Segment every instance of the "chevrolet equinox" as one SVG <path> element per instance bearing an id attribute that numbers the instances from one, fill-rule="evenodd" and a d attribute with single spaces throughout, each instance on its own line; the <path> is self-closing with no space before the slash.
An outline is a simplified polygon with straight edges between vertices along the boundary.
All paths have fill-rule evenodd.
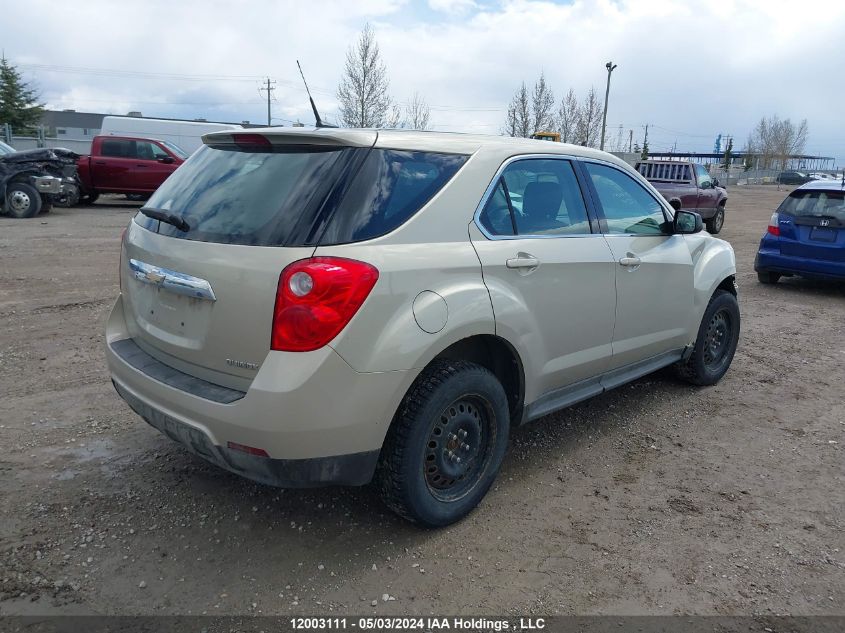
<path id="1" fill-rule="evenodd" d="M 129 224 L 121 243 L 120 294 L 107 322 L 106 344 L 109 369 L 116 391 L 147 423 L 214 464 L 259 482 L 286 487 L 376 484 L 389 508 L 423 526 L 444 526 L 468 514 L 487 493 L 505 456 L 510 429 L 670 365 L 691 384 L 712 385 L 722 378 L 732 361 L 740 330 L 734 254 L 729 244 L 706 233 L 697 213 L 673 208 L 639 173 L 608 153 L 561 143 L 470 135 L 390 130 L 278 128 L 206 134 L 203 147 L 166 180 Z"/>

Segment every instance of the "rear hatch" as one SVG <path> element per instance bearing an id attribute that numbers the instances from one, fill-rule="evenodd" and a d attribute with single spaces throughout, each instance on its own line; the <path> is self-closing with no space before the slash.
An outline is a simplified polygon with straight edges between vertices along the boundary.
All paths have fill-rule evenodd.
<path id="1" fill-rule="evenodd" d="M 840 188 L 821 188 L 817 189 L 798 189 L 792 192 L 781 205 L 778 211 L 780 230 L 780 248 L 783 255 L 794 256 L 826 261 L 841 262 L 845 261 L 845 192 Z"/>
<path id="2" fill-rule="evenodd" d="M 357 170 L 376 138 L 375 132 L 341 132 L 338 137 L 298 135 L 219 134 L 206 137 L 206 144 L 181 166 L 152 196 L 144 208 L 159 219 L 138 213 L 126 234 L 121 269 L 121 281 L 127 327 L 135 343 L 151 356 L 183 372 L 235 389 L 246 389 L 270 349 L 273 312 L 280 272 L 290 263 L 311 256 L 328 220 L 326 211 Z"/>

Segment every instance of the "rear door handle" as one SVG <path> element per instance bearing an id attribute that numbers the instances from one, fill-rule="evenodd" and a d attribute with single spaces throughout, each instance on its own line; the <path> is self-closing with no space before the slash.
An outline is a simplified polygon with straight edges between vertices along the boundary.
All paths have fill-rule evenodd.
<path id="1" fill-rule="evenodd" d="M 506 266 L 510 269 L 522 269 L 535 268 L 539 266 L 540 262 L 536 257 L 524 253 L 520 253 L 518 257 L 509 259 L 506 260 Z"/>
<path id="2" fill-rule="evenodd" d="M 627 257 L 623 257 L 619 260 L 619 264 L 625 267 L 634 268 L 638 267 L 642 263 L 640 258 L 629 254 Z"/>

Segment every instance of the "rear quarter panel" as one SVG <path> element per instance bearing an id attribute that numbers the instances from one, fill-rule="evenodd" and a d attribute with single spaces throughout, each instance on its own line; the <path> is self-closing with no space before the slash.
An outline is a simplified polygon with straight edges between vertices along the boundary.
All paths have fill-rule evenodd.
<path id="1" fill-rule="evenodd" d="M 449 345 L 469 336 L 495 333 L 495 322 L 488 292 L 482 278 L 480 261 L 469 239 L 468 228 L 478 203 L 503 159 L 500 155 L 486 156 L 482 153 L 472 155 L 454 178 L 415 215 L 399 228 L 383 237 L 355 244 L 318 247 L 314 256 L 327 255 L 353 258 L 373 264 L 379 271 L 379 280 L 365 303 L 346 328 L 330 345 L 357 371 L 383 371 L 417 369 L 422 368 Z M 447 316 L 445 325 L 438 332 L 425 332 L 419 325 L 413 309 L 414 301 L 423 290 L 442 296 Z M 436 312 L 439 307 L 436 303 L 426 309 Z"/>

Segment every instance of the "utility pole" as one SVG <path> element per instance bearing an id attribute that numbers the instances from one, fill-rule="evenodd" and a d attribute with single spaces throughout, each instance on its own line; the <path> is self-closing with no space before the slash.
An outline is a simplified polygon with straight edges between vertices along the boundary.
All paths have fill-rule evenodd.
<path id="1" fill-rule="evenodd" d="M 644 140 L 642 150 L 642 159 L 645 160 L 648 158 L 648 130 L 649 124 L 646 124 L 645 127 Z"/>
<path id="2" fill-rule="evenodd" d="M 609 61 L 605 66 L 607 70 L 607 81 L 602 124 L 601 140 L 600 145 L 600 150 L 604 150 L 606 131 L 606 122 L 608 106 L 609 92 L 612 71 L 618 66 Z"/>
<path id="3" fill-rule="evenodd" d="M 271 126 L 271 99 L 272 93 L 275 89 L 276 81 L 272 81 L 268 76 L 265 81 L 267 86 L 259 88 L 259 93 L 266 91 L 267 93 L 267 127 Z"/>

